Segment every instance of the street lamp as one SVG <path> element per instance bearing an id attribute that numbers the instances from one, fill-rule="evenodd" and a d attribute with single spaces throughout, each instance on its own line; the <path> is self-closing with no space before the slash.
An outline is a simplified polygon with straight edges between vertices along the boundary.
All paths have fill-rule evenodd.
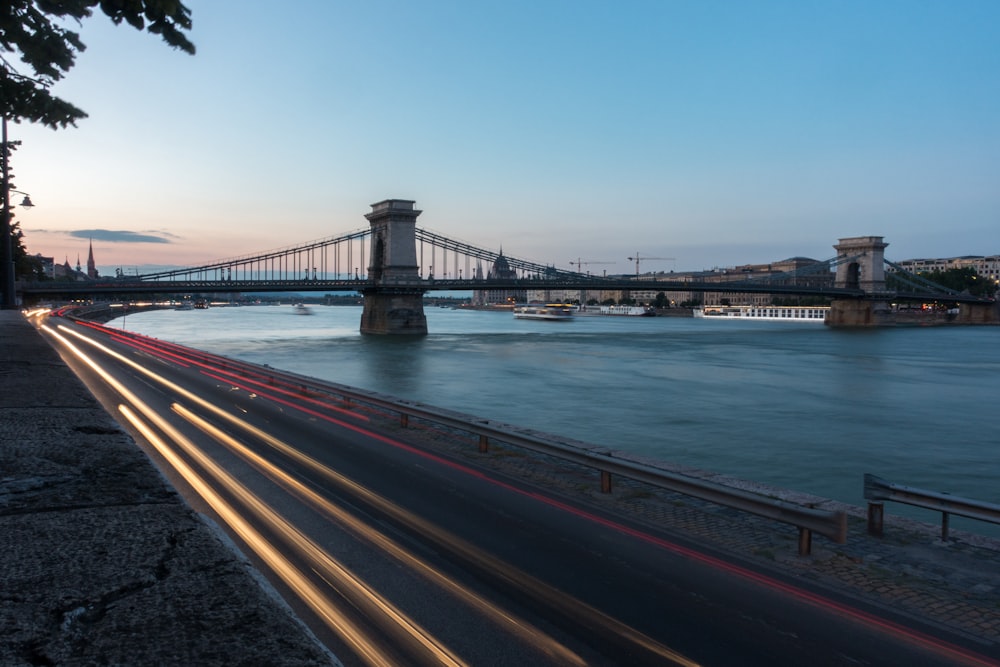
<path id="1" fill-rule="evenodd" d="M 2 143 L 0 143 L 0 170 L 2 170 L 2 185 L 1 183 L 3 212 L 0 216 L 0 260 L 0 276 L 2 283 L 0 290 L 0 309 L 16 309 L 15 275 L 12 238 L 11 233 L 11 215 L 10 194 L 14 192 L 24 196 L 20 206 L 28 208 L 33 206 L 30 197 L 27 193 L 12 189 L 10 182 L 9 167 L 9 160 L 10 154 L 7 133 L 7 119 L 4 115 L 2 122 Z"/>

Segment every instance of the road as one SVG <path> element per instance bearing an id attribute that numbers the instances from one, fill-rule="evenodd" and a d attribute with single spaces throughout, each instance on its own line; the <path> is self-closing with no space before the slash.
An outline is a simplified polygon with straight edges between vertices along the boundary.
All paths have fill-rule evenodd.
<path id="1" fill-rule="evenodd" d="M 712 553 L 664 527 L 652 527 L 575 502 L 562 495 L 435 452 L 415 430 L 396 427 L 375 412 L 298 386 L 289 378 L 193 350 L 107 328 L 51 317 L 40 325 L 43 332 L 103 404 L 142 445 L 191 505 L 219 523 L 320 639 L 347 665 L 900 665 L 995 665 L 958 637 L 941 635 L 942 630 L 789 580 L 725 554 Z"/>

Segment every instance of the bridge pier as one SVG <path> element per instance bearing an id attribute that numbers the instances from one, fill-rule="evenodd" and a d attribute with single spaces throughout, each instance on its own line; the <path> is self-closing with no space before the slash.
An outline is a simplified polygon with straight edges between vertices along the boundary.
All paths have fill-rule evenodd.
<path id="1" fill-rule="evenodd" d="M 973 304 L 963 303 L 959 305 L 959 312 L 954 322 L 961 324 L 1000 324 L 1000 301 L 989 304 Z"/>
<path id="2" fill-rule="evenodd" d="M 893 311 L 885 300 L 863 299 L 833 301 L 826 320 L 827 326 L 840 327 L 918 326 L 956 325 L 1000 325 L 1000 304 L 996 303 L 981 304 L 973 303 L 960 303 L 957 313 L 910 311 Z"/>
<path id="3" fill-rule="evenodd" d="M 881 236 L 841 238 L 834 248 L 837 252 L 838 263 L 834 287 L 845 289 L 859 289 L 869 296 L 865 298 L 833 300 L 826 322 L 828 326 L 860 327 L 891 326 L 894 322 L 889 303 L 877 296 L 885 291 L 884 250 L 888 245 Z"/>
<path id="4" fill-rule="evenodd" d="M 364 334 L 389 334 L 426 335 L 428 331 L 426 319 L 423 309 L 423 292 L 409 293 L 387 294 L 376 289 L 363 290 L 364 302 L 360 331 Z"/>
<path id="5" fill-rule="evenodd" d="M 895 324 L 892 313 L 887 302 L 878 300 L 858 299 L 849 299 L 845 300 L 835 300 L 831 302 L 825 325 L 833 327 L 866 327 L 891 326 Z"/>
<path id="6" fill-rule="evenodd" d="M 403 335 L 427 335 L 427 325 L 423 307 L 423 294 L 416 255 L 416 242 L 415 221 L 422 211 L 414 209 L 414 201 L 391 199 L 372 204 L 372 211 L 365 216 L 370 222 L 372 234 L 370 261 L 368 269 L 369 283 L 362 291 L 364 303 L 360 329 L 362 334 Z"/>

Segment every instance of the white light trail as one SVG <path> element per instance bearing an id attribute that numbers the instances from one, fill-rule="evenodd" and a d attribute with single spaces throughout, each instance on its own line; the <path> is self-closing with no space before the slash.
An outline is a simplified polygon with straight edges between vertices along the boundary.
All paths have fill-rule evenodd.
<path id="1" fill-rule="evenodd" d="M 137 396 L 70 341 L 56 331 L 49 331 L 69 350 L 86 364 L 147 419 L 215 476 L 219 483 L 255 512 L 257 519 L 285 538 L 303 554 L 322 566 L 326 579 L 335 581 L 352 593 L 352 601 L 390 620 L 392 625 L 421 647 L 439 664 L 459 666 L 465 664 L 424 631 L 292 526 L 220 467 Z M 370 664 L 390 666 L 394 663 L 378 647 L 378 641 L 371 638 L 337 610 L 335 606 L 298 571 L 237 512 L 227 503 L 161 439 L 125 405 L 118 407 L 122 413 L 193 488 L 219 515 L 274 571 L 314 611 Z"/>
<path id="2" fill-rule="evenodd" d="M 449 592 L 495 622 L 509 630 L 540 651 L 558 660 L 560 665 L 586 665 L 585 660 L 522 619 L 497 607 L 438 570 L 379 531 L 373 529 L 350 513 L 331 503 L 299 480 L 273 464 L 234 438 L 177 403 L 171 408 L 185 419 L 248 461 L 273 480 L 301 498 L 340 525 L 347 528 L 398 560 L 403 564 Z M 271 442 L 279 441 L 247 424 L 240 424 L 242 429 L 253 432 L 257 437 L 266 435 Z M 281 442 L 282 446 L 294 451 L 291 447 Z"/>
<path id="3" fill-rule="evenodd" d="M 115 358 L 228 423 L 252 435 L 298 463 L 316 471 L 330 481 L 407 525 L 413 527 L 427 538 L 473 562 L 478 563 L 520 590 L 571 617 L 583 619 L 592 627 L 601 627 L 675 664 L 693 667 L 697 664 L 681 654 L 573 597 L 562 592 L 454 536 L 431 523 L 399 507 L 271 435 L 257 428 L 102 344 L 60 324 L 62 329 Z M 519 619 L 497 610 L 491 614 L 526 639 L 533 631 Z M 557 644 L 547 645 L 551 640 L 540 635 L 529 641 L 547 653 L 566 650 L 574 665 L 579 657 Z M 355 531 L 362 537 L 368 533 Z"/>

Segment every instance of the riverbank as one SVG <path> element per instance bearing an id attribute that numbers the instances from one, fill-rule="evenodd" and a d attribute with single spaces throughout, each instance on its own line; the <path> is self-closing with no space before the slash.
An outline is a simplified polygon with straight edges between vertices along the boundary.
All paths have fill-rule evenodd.
<path id="1" fill-rule="evenodd" d="M 218 529 L 190 509 L 132 440 L 117 426 L 41 335 L 16 311 L 0 311 L 0 516 L 2 589 L 0 593 L 0 665 L 114 664 L 119 665 L 211 665 L 262 664 L 282 666 L 337 664 Z"/>

